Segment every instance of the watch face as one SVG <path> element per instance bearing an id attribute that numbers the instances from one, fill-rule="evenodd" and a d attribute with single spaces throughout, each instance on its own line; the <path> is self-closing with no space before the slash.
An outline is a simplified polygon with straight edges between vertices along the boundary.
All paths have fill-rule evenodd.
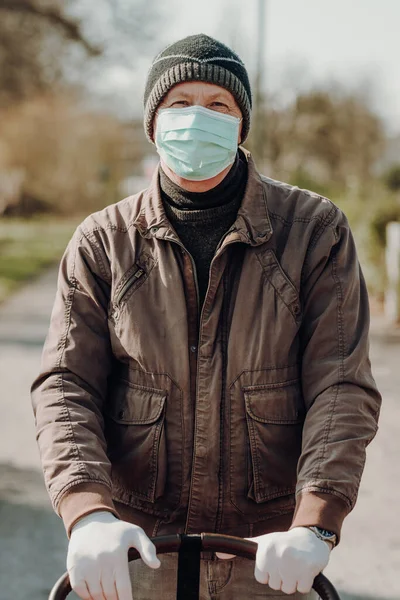
<path id="1" fill-rule="evenodd" d="M 336 535 L 334 532 L 324 529 L 317 527 L 317 529 L 322 536 L 328 538 L 336 537 Z"/>

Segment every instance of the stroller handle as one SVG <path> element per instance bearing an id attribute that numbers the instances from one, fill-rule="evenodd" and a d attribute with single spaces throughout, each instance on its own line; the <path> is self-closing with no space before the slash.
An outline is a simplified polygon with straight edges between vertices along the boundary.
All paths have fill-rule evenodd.
<path id="1" fill-rule="evenodd" d="M 256 559 L 257 543 L 239 537 L 209 533 L 201 534 L 176 534 L 156 537 L 151 539 L 156 548 L 157 554 L 186 552 L 192 560 L 200 559 L 200 551 L 220 552 L 234 555 L 252 560 Z M 314 579 L 313 588 L 322 600 L 340 600 L 338 593 L 330 581 L 321 573 Z M 71 591 L 68 573 L 64 573 L 55 584 L 50 593 L 48 600 L 65 600 Z M 182 580 L 185 576 L 178 567 L 178 579 L 177 600 L 189 599 L 198 597 L 198 590 L 189 590 L 185 587 L 185 596 L 182 595 L 182 590 L 185 584 Z M 132 547 L 127 554 L 129 562 L 140 558 L 139 552 Z M 181 581 L 183 585 L 179 586 Z"/>

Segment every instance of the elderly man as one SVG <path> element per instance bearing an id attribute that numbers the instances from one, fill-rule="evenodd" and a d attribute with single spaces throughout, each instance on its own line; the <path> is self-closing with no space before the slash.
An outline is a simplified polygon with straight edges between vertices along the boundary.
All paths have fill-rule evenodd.
<path id="1" fill-rule="evenodd" d="M 160 164 L 148 189 L 88 217 L 78 228 L 61 262 L 58 289 L 40 374 L 33 385 L 33 402 L 45 478 L 55 509 L 62 518 L 70 539 L 67 563 L 73 588 L 82 599 L 132 600 L 127 548 L 136 547 L 144 560 L 131 566 L 134 599 L 174 598 L 176 555 L 158 557 L 149 537 L 176 532 L 218 532 L 252 538 L 259 543 L 254 574 L 252 562 L 230 556 L 204 555 L 201 570 L 201 597 L 227 599 L 276 597 L 308 598 L 314 577 L 327 565 L 331 549 L 338 543 L 343 520 L 354 506 L 365 459 L 365 448 L 375 435 L 380 402 L 368 359 L 368 298 L 349 226 L 343 213 L 325 197 L 259 175 L 250 154 L 237 144 L 245 142 L 250 128 L 251 90 L 242 60 L 227 47 L 206 35 L 193 35 L 170 46 L 157 56 L 149 71 L 145 95 L 145 130 L 160 154 Z"/>

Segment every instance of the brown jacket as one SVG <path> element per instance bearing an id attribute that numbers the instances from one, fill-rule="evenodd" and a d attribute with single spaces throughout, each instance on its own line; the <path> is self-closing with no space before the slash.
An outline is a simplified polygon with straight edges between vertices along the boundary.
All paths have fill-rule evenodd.
<path id="1" fill-rule="evenodd" d="M 174 233 L 164 213 L 156 173 L 149 189 L 88 217 L 77 230 L 61 262 L 57 294 L 44 351 L 41 372 L 33 385 L 32 395 L 43 467 L 50 496 L 68 531 L 77 519 L 96 509 L 105 509 L 142 526 L 149 535 L 177 532 L 218 531 L 247 537 L 300 525 L 318 525 L 339 534 L 343 519 L 354 506 L 365 459 L 365 449 L 376 433 L 380 397 L 371 373 L 368 352 L 369 311 L 367 293 L 347 219 L 333 203 L 312 193 L 260 176 L 248 154 L 249 179 L 237 220 L 220 243 L 211 266 L 207 297 L 199 316 L 195 270 L 192 259 Z"/>

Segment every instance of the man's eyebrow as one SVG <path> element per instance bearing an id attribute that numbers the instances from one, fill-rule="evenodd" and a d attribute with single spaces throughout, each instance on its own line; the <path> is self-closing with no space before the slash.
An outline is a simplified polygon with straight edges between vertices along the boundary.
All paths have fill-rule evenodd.
<path id="1" fill-rule="evenodd" d="M 227 102 L 229 102 L 229 98 L 226 91 L 225 90 L 221 90 L 213 93 L 207 98 L 211 101 L 212 101 L 216 99 L 222 99 L 226 101 Z M 193 94 L 189 92 L 176 90 L 175 93 L 177 94 L 172 97 L 175 99 L 179 97 L 180 98 L 188 99 L 192 98 Z"/>
<path id="2" fill-rule="evenodd" d="M 220 99 L 227 101 L 225 102 L 229 102 L 229 97 L 225 91 L 226 90 L 221 90 L 221 91 L 213 93 L 213 94 L 209 96 L 210 101 L 211 100 Z"/>
<path id="3" fill-rule="evenodd" d="M 193 95 L 188 92 L 177 90 L 175 90 L 175 93 L 176 95 L 172 97 L 180 97 L 188 99 L 189 98 Z"/>

